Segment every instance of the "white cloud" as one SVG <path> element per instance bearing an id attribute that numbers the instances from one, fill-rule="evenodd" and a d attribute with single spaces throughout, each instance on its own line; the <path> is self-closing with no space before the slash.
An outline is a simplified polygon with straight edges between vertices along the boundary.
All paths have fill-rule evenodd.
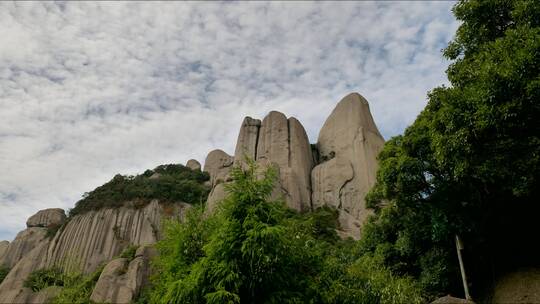
<path id="1" fill-rule="evenodd" d="M 193 158 L 203 161 L 208 151 L 217 147 L 232 153 L 242 116 L 261 117 L 270 110 L 277 110 L 298 118 L 304 125 L 313 143 L 316 139 L 319 129 L 337 101 L 351 91 L 358 91 L 370 101 L 372 112 L 382 132 L 387 138 L 403 131 L 425 105 L 426 91 L 445 82 L 444 71 L 447 65 L 439 52 L 451 38 L 457 26 L 450 12 L 452 3 L 446 2 L 297 2 L 169 3 L 69 2 L 65 3 L 1 2 L 0 7 L 0 28 L 3 34 L 0 49 L 0 169 L 0 238 L 12 238 L 33 212 L 48 207 L 71 207 L 83 192 L 91 190 L 109 179 L 116 173 L 136 173 L 163 163 L 178 163 Z"/>

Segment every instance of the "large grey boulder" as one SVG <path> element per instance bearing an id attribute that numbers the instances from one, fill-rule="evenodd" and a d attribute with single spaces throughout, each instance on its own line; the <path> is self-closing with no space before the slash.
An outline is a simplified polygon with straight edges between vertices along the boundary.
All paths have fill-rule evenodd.
<path id="1" fill-rule="evenodd" d="M 134 259 L 130 261 L 125 258 L 120 258 L 110 261 L 104 268 L 89 299 L 98 303 L 129 303 L 137 297 L 141 289 L 148 281 L 150 274 L 150 261 L 157 253 L 153 247 L 149 246 L 142 246 L 137 249 Z"/>
<path id="2" fill-rule="evenodd" d="M 229 173 L 233 165 L 234 157 L 229 155 L 225 152 L 221 150 L 217 149 L 210 152 L 207 156 L 205 160 L 204 171 L 209 173 L 211 186 L 213 187 L 218 184 L 224 182 L 228 180 Z"/>
<path id="3" fill-rule="evenodd" d="M 304 128 L 296 118 L 292 117 L 288 119 L 283 113 L 272 111 L 261 121 L 247 116 L 243 121 L 239 132 L 233 164 L 230 162 L 227 154 L 220 150 L 215 150 L 210 153 L 205 163 L 205 171 L 210 172 L 212 189 L 207 202 L 209 211 L 214 210 L 216 203 L 226 197 L 225 186 L 218 184 L 229 180 L 229 173 L 231 164 L 244 166 L 246 157 L 256 161 L 262 170 L 269 166 L 273 166 L 279 175 L 272 195 L 274 199 L 283 198 L 289 207 L 301 211 L 311 210 L 311 179 L 310 175 L 313 164 L 313 157 L 311 148 Z"/>
<path id="4" fill-rule="evenodd" d="M 311 175 L 312 187 L 312 203 L 314 208 L 326 205 L 336 207 L 339 211 L 339 217 L 342 230 L 345 234 L 359 239 L 361 227 L 370 212 L 365 205 L 365 196 L 375 182 L 377 167 L 377 157 L 384 144 L 384 139 L 381 135 L 371 115 L 368 102 L 359 93 L 352 93 L 343 98 L 337 105 L 325 122 L 319 134 L 317 146 L 321 163 L 314 168 Z"/>
<path id="5" fill-rule="evenodd" d="M 208 212 L 211 212 L 215 210 L 216 205 L 226 197 L 226 192 L 223 184 L 231 180 L 229 175 L 230 171 L 233 167 L 234 161 L 234 157 L 221 150 L 217 149 L 212 151 L 207 155 L 203 171 L 207 172 L 210 177 L 209 183 L 211 188 L 211 190 L 206 203 Z"/>
<path id="6" fill-rule="evenodd" d="M 50 209 L 45 209 L 39 211 L 28 219 L 26 223 L 27 227 L 46 227 L 59 226 L 63 224 L 66 220 L 66 215 L 64 210 L 59 208 L 52 208 Z"/>
<path id="7" fill-rule="evenodd" d="M 200 171 L 201 169 L 201 165 L 198 161 L 194 159 L 191 159 L 187 161 L 186 166 L 192 170 L 196 171 Z"/>
<path id="8" fill-rule="evenodd" d="M 313 166 L 313 158 L 311 149 L 307 135 L 303 127 L 297 119 L 293 117 L 288 119 L 284 114 L 276 111 L 272 111 L 263 119 L 259 133 L 256 156 L 257 163 L 262 164 L 274 164 L 279 170 L 279 178 L 277 186 L 283 196 L 289 207 L 301 211 L 311 210 L 311 190 L 310 173 Z"/>
<path id="9" fill-rule="evenodd" d="M 259 119 L 254 119 L 250 117 L 245 117 L 242 123 L 238 137 L 236 146 L 235 150 L 234 161 L 235 164 L 239 164 L 244 163 L 246 157 L 255 160 L 256 156 L 258 139 L 261 122 Z"/>

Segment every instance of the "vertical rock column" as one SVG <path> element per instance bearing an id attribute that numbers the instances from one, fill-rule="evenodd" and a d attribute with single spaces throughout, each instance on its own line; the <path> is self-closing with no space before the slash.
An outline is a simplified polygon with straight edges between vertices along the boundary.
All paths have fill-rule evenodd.
<path id="1" fill-rule="evenodd" d="M 303 127 L 296 118 L 291 118 L 287 119 L 283 113 L 272 111 L 264 118 L 260 128 L 257 146 L 256 159 L 259 164 L 274 164 L 279 170 L 279 179 L 276 186 L 283 196 L 289 207 L 301 211 L 311 210 L 311 190 L 310 173 L 313 166 L 313 159 L 311 150 L 307 136 Z"/>
<path id="2" fill-rule="evenodd" d="M 312 180 L 312 203 L 314 208 L 327 205 L 336 207 L 339 211 L 339 216 L 341 227 L 345 234 L 359 239 L 361 226 L 370 212 L 365 205 L 365 196 L 375 182 L 377 167 L 377 156 L 384 144 L 384 140 L 377 128 L 370 112 L 368 103 L 359 93 L 352 93 L 342 99 L 325 122 L 320 132 L 317 144 L 321 163 L 313 169 L 311 176 Z"/>

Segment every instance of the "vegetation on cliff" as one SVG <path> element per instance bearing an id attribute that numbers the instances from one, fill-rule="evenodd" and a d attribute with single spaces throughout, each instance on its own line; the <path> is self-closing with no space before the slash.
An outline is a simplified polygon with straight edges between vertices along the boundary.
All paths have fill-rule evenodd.
<path id="1" fill-rule="evenodd" d="M 2 265 L 0 265 L 0 283 L 2 283 L 5 278 L 8 274 L 10 270 L 9 268 Z"/>
<path id="2" fill-rule="evenodd" d="M 276 173 L 271 169 L 266 170 L 262 179 L 257 178 L 257 169 L 253 163 L 245 170 L 236 167 L 232 172 L 233 182 L 227 186 L 229 194 L 216 213 L 211 216 L 203 214 L 203 209 L 193 209 L 183 222 L 170 221 L 165 226 L 165 238 L 157 244 L 160 254 L 155 264 L 157 268 L 152 287 L 144 297 L 151 303 L 375 303 L 421 303 L 420 290 L 414 282 L 408 278 L 396 276 L 382 266 L 377 255 L 359 256 L 355 243 L 350 240 L 340 240 L 335 231 L 337 227 L 337 212 L 329 208 L 323 208 L 307 214 L 300 214 L 285 207 L 284 201 L 271 202 L 269 199 Z"/>
<path id="3" fill-rule="evenodd" d="M 76 203 L 74 208 L 70 210 L 69 215 L 72 216 L 92 210 L 97 210 L 106 207 L 119 207 L 128 201 L 132 201 L 140 205 L 144 205 L 153 199 L 157 199 L 163 202 L 183 202 L 193 204 L 199 204 L 205 202 L 209 191 L 208 187 L 203 184 L 209 179 L 208 174 L 199 170 L 192 170 L 185 166 L 178 164 L 170 164 L 168 165 L 161 165 L 152 170 L 147 170 L 142 174 L 134 176 L 126 176 L 118 174 L 110 181 L 90 192 L 84 194 L 82 199 Z"/>
<path id="4" fill-rule="evenodd" d="M 430 92 L 427 106 L 405 133 L 388 141 L 379 157 L 380 161 L 377 182 L 368 199 L 370 206 L 378 210 L 367 226 L 361 244 L 366 253 L 382 252 L 385 266 L 397 274 L 406 274 L 415 277 L 424 289 L 433 295 L 446 293 L 463 294 L 455 254 L 454 235 L 459 235 L 465 240 L 466 260 L 473 292 L 478 295 L 503 268 L 536 262 L 539 251 L 527 235 L 540 229 L 537 223 L 540 167 L 540 5 L 538 1 L 460 1 L 453 9 L 455 16 L 462 22 L 454 39 L 444 51 L 445 57 L 453 61 L 446 72 L 452 86 L 436 88 Z"/>

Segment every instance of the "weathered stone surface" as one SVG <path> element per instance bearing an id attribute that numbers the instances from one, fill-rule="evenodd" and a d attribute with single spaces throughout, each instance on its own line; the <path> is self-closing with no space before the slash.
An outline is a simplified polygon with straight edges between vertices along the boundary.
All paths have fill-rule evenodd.
<path id="1" fill-rule="evenodd" d="M 41 210 L 29 218 L 26 223 L 27 227 L 45 227 L 58 226 L 63 224 L 66 220 L 66 215 L 63 209 L 57 208 L 47 209 Z"/>
<path id="2" fill-rule="evenodd" d="M 159 237 L 159 231 L 164 210 L 156 199 L 143 208 L 138 209 L 129 207 L 123 207 L 115 209 L 104 209 L 97 211 L 91 211 L 71 219 L 60 234 L 56 235 L 48 249 L 46 262 L 50 265 L 69 265 L 73 264 L 79 267 L 85 272 L 92 272 L 102 263 L 108 261 L 120 253 L 130 244 L 141 245 L 155 243 Z M 176 210 L 166 212 L 180 215 L 190 206 L 186 204 L 176 204 Z"/>
<path id="3" fill-rule="evenodd" d="M 229 175 L 230 171 L 233 167 L 234 161 L 234 157 L 229 155 L 221 150 L 217 149 L 210 152 L 206 158 L 204 167 L 204 171 L 209 173 L 210 177 L 209 183 L 211 188 L 211 190 L 206 203 L 208 212 L 212 212 L 215 209 L 216 205 L 226 197 L 226 193 L 224 189 L 224 183 L 230 181 L 230 177 Z"/>
<path id="4" fill-rule="evenodd" d="M 102 303 L 129 303 L 136 298 L 142 288 L 147 282 L 150 272 L 150 261 L 157 253 L 153 247 L 149 246 L 142 246 L 138 248 L 134 258 L 131 262 L 124 258 L 115 259 L 108 263 L 101 274 L 91 295 L 90 299 L 95 302 Z"/>
<path id="5" fill-rule="evenodd" d="M 27 247 L 27 251 L 24 252 L 24 256 L 13 266 L 8 274 L 0 285 L 0 303 L 29 303 L 34 302 L 33 297 L 40 298 L 23 286 L 25 280 L 32 271 L 45 267 L 46 263 L 45 256 L 50 239 L 41 237 L 39 240 L 34 239 L 32 248 Z M 19 234 L 17 237 L 29 236 L 27 230 L 31 230 L 34 231 L 30 237 L 31 238 L 35 238 L 36 233 L 35 231 L 39 229 L 43 230 L 43 235 L 46 233 L 44 228 L 33 227 L 35 228 L 29 228 Z"/>
<path id="6" fill-rule="evenodd" d="M 209 173 L 210 177 L 210 182 L 212 187 L 220 183 L 228 180 L 228 175 L 233 164 L 234 158 L 221 150 L 217 149 L 210 152 L 206 158 L 204 167 L 204 171 Z"/>
<path id="7" fill-rule="evenodd" d="M 45 239 L 47 233 L 47 229 L 39 227 L 30 227 L 18 233 L 15 239 L 3 250 L 4 254 L 0 256 L 0 265 L 4 265 L 10 268 L 14 267 L 18 262 L 41 242 Z"/>
<path id="8" fill-rule="evenodd" d="M 234 164 L 240 164 L 244 162 L 246 156 L 248 157 L 253 160 L 256 160 L 257 145 L 259 133 L 261 122 L 259 119 L 254 119 L 250 117 L 245 117 L 242 123 L 237 142 L 235 151 L 234 160 Z"/>
<path id="9" fill-rule="evenodd" d="M 310 173 L 313 166 L 313 158 L 311 148 L 305 131 L 302 125 L 294 118 L 287 119 L 285 115 L 279 112 L 272 111 L 264 118 L 260 128 L 256 156 L 257 163 L 262 164 L 275 164 L 279 169 L 279 179 L 277 187 L 279 187 L 289 207 L 301 211 L 311 209 L 311 190 Z"/>
<path id="10" fill-rule="evenodd" d="M 199 171 L 201 170 L 201 165 L 198 161 L 194 159 L 191 159 L 187 161 L 186 166 L 192 170 Z"/>
<path id="11" fill-rule="evenodd" d="M 0 241 L 0 261 L 4 260 L 3 259 L 3 257 L 7 251 L 9 247 L 9 241 Z"/>
<path id="12" fill-rule="evenodd" d="M 380 134 L 371 115 L 367 101 L 360 95 L 356 93 L 351 93 L 341 100 L 326 121 L 320 132 L 317 145 L 321 164 L 315 167 L 311 175 L 312 181 L 312 203 L 314 207 L 326 205 L 334 206 L 340 210 L 340 223 L 344 232 L 357 239 L 360 234 L 360 227 L 370 213 L 365 206 L 365 196 L 375 182 L 377 167 L 377 156 L 384 144 L 384 139 Z"/>
<path id="13" fill-rule="evenodd" d="M 225 183 L 221 183 L 216 185 L 212 188 L 212 189 L 207 199 L 207 211 L 211 213 L 214 211 L 217 206 L 219 202 L 226 198 L 227 194 L 225 190 Z"/>

